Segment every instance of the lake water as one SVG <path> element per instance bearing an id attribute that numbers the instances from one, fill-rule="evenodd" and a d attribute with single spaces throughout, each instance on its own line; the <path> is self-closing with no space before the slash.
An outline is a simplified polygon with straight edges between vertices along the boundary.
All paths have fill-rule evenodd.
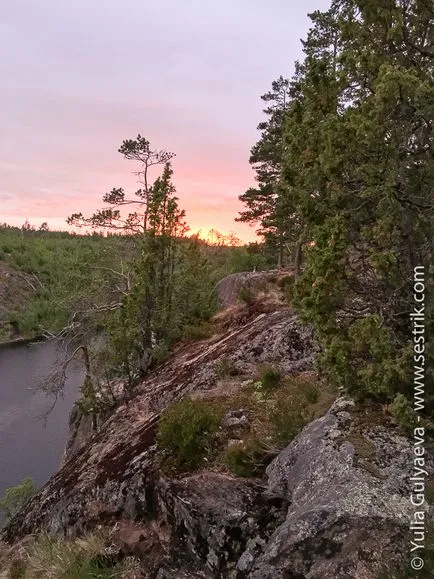
<path id="1" fill-rule="evenodd" d="M 40 393 L 35 394 L 32 390 L 56 365 L 61 358 L 61 348 L 54 342 L 41 342 L 30 345 L 0 348 L 0 497 L 6 487 L 15 486 L 24 478 L 31 477 L 38 487 L 42 486 L 59 467 L 68 435 L 68 420 L 71 409 L 78 396 L 78 391 L 84 377 L 83 365 L 79 360 L 73 361 L 69 367 L 64 397 L 59 399 L 54 409 L 48 417 L 45 424 L 41 418 L 52 403 L 51 399 Z"/>

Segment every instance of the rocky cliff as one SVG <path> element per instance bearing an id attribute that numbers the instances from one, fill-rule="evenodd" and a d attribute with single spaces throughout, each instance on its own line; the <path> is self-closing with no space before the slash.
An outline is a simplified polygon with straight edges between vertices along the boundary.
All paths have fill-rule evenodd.
<path id="1" fill-rule="evenodd" d="M 402 561 L 407 549 L 411 512 L 409 480 L 412 466 L 412 447 L 378 406 L 359 406 L 350 400 L 325 396 L 322 409 L 287 447 L 274 449 L 274 457 L 263 474 L 249 479 L 235 476 L 219 464 L 202 464 L 196 472 L 173 475 L 161 469 L 160 453 L 154 438 L 162 410 L 188 396 L 211 398 L 224 401 L 256 375 L 259 364 L 271 364 L 287 377 L 311 372 L 317 349 L 311 332 L 279 297 L 279 276 L 266 282 L 271 285 L 258 302 L 246 304 L 236 304 L 233 277 L 224 300 L 229 309 L 217 316 L 219 333 L 204 341 L 181 345 L 166 363 L 154 370 L 135 392 L 63 466 L 2 532 L 2 538 L 11 544 L 41 530 L 71 538 L 98 528 L 108 528 L 121 551 L 136 555 L 141 563 L 140 577 L 175 579 L 199 577 L 226 578 L 373 579 Z M 221 378 L 217 368 L 221 359 L 236 365 L 238 375 Z M 236 416 L 245 416 L 246 426 L 256 418 L 244 410 Z"/>

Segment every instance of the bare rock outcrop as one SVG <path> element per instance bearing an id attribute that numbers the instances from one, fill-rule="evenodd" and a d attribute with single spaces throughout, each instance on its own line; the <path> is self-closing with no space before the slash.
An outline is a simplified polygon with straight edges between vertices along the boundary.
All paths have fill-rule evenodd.
<path id="1" fill-rule="evenodd" d="M 32 533 L 43 531 L 73 537 L 102 526 L 115 528 L 127 552 L 137 554 L 143 562 L 143 577 L 151 579 L 227 578 L 231 579 L 376 579 L 386 565 L 400 564 L 408 546 L 412 511 L 409 482 L 413 466 L 411 445 L 378 407 L 357 405 L 344 398 L 338 399 L 324 416 L 310 423 L 269 465 L 264 478 L 250 479 L 238 478 L 204 467 L 199 472 L 179 479 L 160 472 L 155 436 L 161 412 L 171 404 L 187 396 L 207 396 L 221 387 L 217 364 L 229 360 L 241 374 L 240 382 L 255 375 L 258 364 L 271 363 L 287 375 L 312 370 L 317 349 L 311 330 L 301 324 L 291 309 L 280 304 L 277 310 L 256 315 L 246 323 L 203 341 L 180 346 L 166 363 L 157 368 L 135 391 L 128 402 L 120 406 L 13 519 L 2 531 L 0 539 L 13 543 Z M 225 421 L 242 421 L 243 408 L 225 415 Z M 221 299 L 231 301 L 236 292 L 233 285 Z"/>
<path id="2" fill-rule="evenodd" d="M 281 579 L 285 577 L 351 579 L 374 579 L 394 562 L 399 565 L 409 546 L 409 526 L 414 508 L 410 502 L 410 478 L 413 465 L 410 441 L 387 427 L 375 423 L 375 416 L 357 414 L 351 401 L 339 399 L 325 416 L 311 423 L 268 467 L 268 491 L 290 502 L 284 523 L 277 528 L 259 555 L 247 550 L 238 562 L 238 571 L 252 579 Z"/>
<path id="3" fill-rule="evenodd" d="M 143 577 L 176 578 L 185 577 L 270 579 L 292 577 L 303 579 L 375 579 L 391 565 L 400 565 L 408 546 L 411 513 L 409 481 L 412 467 L 412 450 L 409 440 L 398 434 L 391 425 L 384 426 L 345 399 L 338 399 L 326 415 L 310 424 L 268 466 L 266 480 L 237 479 L 220 473 L 204 471 L 181 479 L 171 479 L 157 474 L 152 460 L 155 453 L 151 434 L 156 422 L 151 420 L 131 437 L 132 445 L 127 456 L 114 446 L 105 455 L 105 471 L 100 463 L 95 472 L 95 452 L 86 451 L 84 462 L 90 469 L 86 478 L 78 459 L 65 466 L 31 503 L 4 531 L 4 538 L 12 540 L 40 528 L 71 533 L 122 517 L 143 525 L 142 543 L 154 536 L 152 566 L 148 557 Z M 158 534 L 148 532 L 154 519 L 169 530 L 170 539 L 159 543 Z M 78 477 L 71 488 L 66 483 L 75 467 Z"/>
<path id="4" fill-rule="evenodd" d="M 351 401 L 340 398 L 326 415 L 308 425 L 268 467 L 266 482 L 229 478 L 209 471 L 177 481 L 160 480 L 158 492 L 160 511 L 171 527 L 175 538 L 171 563 L 172 576 L 161 573 L 161 577 L 180 577 L 194 569 L 204 577 L 215 578 L 283 579 L 289 577 L 303 579 L 376 579 L 383 573 L 385 577 L 392 567 L 401 568 L 409 543 L 409 529 L 413 508 L 410 502 L 410 478 L 412 470 L 412 450 L 410 442 L 390 425 L 381 425 L 381 414 L 375 415 L 375 410 L 355 406 Z"/>
<path id="5" fill-rule="evenodd" d="M 175 352 L 169 361 L 158 368 L 138 387 L 132 399 L 118 408 L 80 451 L 70 458 L 2 532 L 4 539 L 11 541 L 30 533 L 41 530 L 73 536 L 101 523 L 114 522 L 121 516 L 146 519 L 152 516 L 155 510 L 155 433 L 161 411 L 174 402 L 186 396 L 212 390 L 219 383 L 215 364 L 222 358 L 233 358 L 244 372 L 253 372 L 257 364 L 280 362 L 286 373 L 312 368 L 316 350 L 311 331 L 302 326 L 291 310 L 285 309 L 268 314 L 262 314 L 241 328 L 235 328 L 219 336 L 197 343 L 184 345 Z"/>
<path id="6" fill-rule="evenodd" d="M 285 499 L 266 495 L 264 486 L 257 481 L 242 479 L 236 479 L 221 474 L 206 472 L 179 480 L 160 480 L 158 486 L 159 506 L 163 517 L 170 523 L 175 539 L 172 556 L 176 561 L 194 562 L 211 577 L 226 577 L 233 576 L 236 562 L 246 548 L 250 540 L 266 542 L 278 524 L 283 522 L 285 510 Z"/>
<path id="7" fill-rule="evenodd" d="M 223 307 L 228 307 L 236 304 L 239 300 L 239 294 L 242 289 L 248 288 L 255 293 L 260 291 L 268 286 L 271 282 L 276 281 L 280 278 L 293 275 L 292 269 L 280 269 L 276 270 L 260 271 L 235 273 L 227 276 L 218 282 L 216 286 L 216 292 L 219 303 Z"/>

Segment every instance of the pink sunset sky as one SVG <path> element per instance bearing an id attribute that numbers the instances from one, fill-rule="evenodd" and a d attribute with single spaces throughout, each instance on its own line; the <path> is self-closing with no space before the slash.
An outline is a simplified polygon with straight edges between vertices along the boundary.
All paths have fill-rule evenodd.
<path id="1" fill-rule="evenodd" d="M 258 138 L 257 125 L 263 118 L 261 96 L 279 75 L 292 76 L 295 60 L 302 56 L 300 38 L 304 38 L 309 26 L 308 12 L 328 9 L 328 0 L 220 0 L 216 3 L 205 0 L 161 0 L 157 2 L 142 0 L 113 0 L 61 2 L 57 0 L 18 0 L 3 5 L 0 27 L 1 62 L 0 221 L 21 226 L 26 218 L 37 227 L 46 220 L 52 229 L 67 229 L 65 218 L 76 210 L 88 214 L 101 207 L 101 196 L 113 187 L 123 186 L 128 192 L 137 188 L 132 172 L 137 168 L 116 152 L 123 139 L 143 135 L 156 147 L 174 151 L 174 179 L 181 207 L 185 208 L 192 231 L 216 229 L 224 233 L 233 232 L 246 242 L 255 238 L 255 228 L 233 221 L 242 207 L 237 197 L 254 183 L 254 174 L 248 162 L 250 149 Z"/>

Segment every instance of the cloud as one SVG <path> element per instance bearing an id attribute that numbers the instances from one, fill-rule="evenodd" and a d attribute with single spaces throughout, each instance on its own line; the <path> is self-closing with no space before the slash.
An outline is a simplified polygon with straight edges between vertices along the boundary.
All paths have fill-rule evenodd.
<path id="1" fill-rule="evenodd" d="M 58 223 L 70 213 L 80 209 L 91 211 L 98 206 L 102 194 L 114 186 L 136 187 L 131 166 L 116 152 L 123 139 L 143 134 L 157 147 L 175 151 L 175 180 L 182 203 L 195 223 L 210 223 L 227 231 L 235 228 L 250 236 L 251 229 L 233 222 L 240 208 L 237 196 L 253 183 L 253 174 L 248 164 L 250 148 L 258 137 L 256 127 L 262 116 L 262 104 L 259 97 L 279 74 L 291 76 L 294 61 L 301 53 L 300 37 L 304 36 L 308 26 L 307 12 L 328 8 L 328 0 L 307 0 L 302 4 L 280 0 L 222 0 L 218 2 L 163 0 L 155 4 L 136 0 L 107 0 L 103 3 L 85 1 L 61 2 L 54 0 L 18 0 L 4 5 L 0 22 L 1 78 L 8 80 L 0 86 L 2 138 L 0 142 L 0 220 L 29 218 L 53 220 Z"/>

